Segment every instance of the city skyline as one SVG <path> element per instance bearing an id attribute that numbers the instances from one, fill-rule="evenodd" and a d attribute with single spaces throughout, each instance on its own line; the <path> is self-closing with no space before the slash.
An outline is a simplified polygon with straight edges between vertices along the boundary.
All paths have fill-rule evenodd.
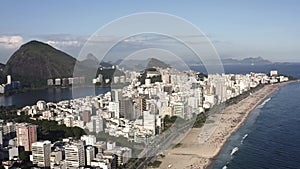
<path id="1" fill-rule="evenodd" d="M 100 2 L 92 1 L 87 4 L 79 1 L 49 2 L 30 1 L 26 2 L 3 1 L 1 6 L 0 15 L 2 23 L 0 35 L 0 62 L 5 63 L 12 54 L 15 51 L 23 44 L 31 40 L 36 39 L 47 43 L 70 54 L 76 58 L 82 46 L 90 35 L 106 24 L 118 18 L 139 12 L 157 12 L 168 13 L 183 18 L 192 23 L 204 32 L 210 39 L 215 46 L 221 58 L 234 58 L 239 59 L 249 57 L 254 57 L 261 56 L 272 61 L 277 61 L 300 62 L 299 55 L 300 51 L 297 47 L 297 42 L 299 35 L 298 31 L 300 24 L 297 22 L 299 5 L 297 1 L 289 1 L 282 3 L 279 1 L 266 1 L 262 2 L 258 1 L 246 2 L 233 1 L 213 2 L 197 2 L 181 3 L 177 1 L 156 2 L 152 3 L 146 2 L 132 1 L 132 3 L 118 2 Z"/>
<path id="2" fill-rule="evenodd" d="M 111 81 L 111 89 L 98 95 L 87 95 L 83 97 L 51 102 L 40 100 L 33 105 L 28 105 L 16 111 L 15 121 L 19 121 L 18 118 L 22 118 L 23 123 L 8 123 L 13 119 L 1 121 L 4 139 L 3 147 L 12 146 L 12 150 L 8 152 L 10 159 L 21 157 L 21 151 L 17 148 L 24 146 L 26 151 L 32 151 L 32 164 L 40 167 L 61 168 L 88 166 L 100 166 L 105 169 L 116 169 L 120 167 L 131 168 L 144 168 L 145 165 L 149 166 L 154 161 L 158 162 L 164 169 L 171 164 L 175 166 L 206 166 L 211 163 L 210 159 L 216 157 L 226 140 L 226 135 L 230 134 L 242 124 L 250 112 L 258 105 L 262 105 L 269 101 L 268 96 L 293 80 L 281 75 L 277 70 L 272 70 L 268 73 L 226 74 L 213 74 L 203 75 L 196 71 L 180 71 L 170 67 L 162 68 L 148 68 L 142 75 L 138 72 L 129 70 L 124 71 L 124 74 L 115 75 L 112 79 L 108 79 L 102 74 L 91 82 L 96 83 L 107 83 Z M 170 154 L 164 152 L 174 150 L 182 152 L 178 159 L 169 159 Z M 199 155 L 200 163 L 182 159 L 191 156 Z M 53 81 L 48 85 L 59 87 L 65 82 L 55 78 L 55 85 Z M 10 143 L 6 141 L 13 138 L 15 134 L 17 142 Z M 64 131 L 60 133 L 60 128 L 75 130 L 72 132 Z M 145 157 L 144 161 L 128 160 Z M 64 83 L 67 85 L 73 85 L 73 80 Z M 188 132 L 187 129 L 197 131 L 201 128 L 201 132 Z M 4 165 L 9 166 L 12 161 L 6 161 Z M 11 81 L 12 77 L 8 76 L 7 81 Z M 120 88 L 115 87 L 121 85 L 126 85 Z M 160 159 L 160 154 L 166 155 Z M 29 160 L 23 160 L 30 164 Z M 215 130 L 213 126 L 218 126 Z"/>
<path id="3" fill-rule="evenodd" d="M 297 168 L 300 164 L 300 152 L 297 148 L 300 137 L 299 115 L 300 85 L 300 50 L 298 46 L 299 32 L 300 2 L 296 0 L 278 1 L 265 0 L 241 1 L 236 0 L 222 1 L 138 1 L 100 1 L 94 0 L 86 2 L 78 0 L 52 1 L 31 0 L 27 1 L 5 0 L 0 4 L 0 18 L 1 22 L 0 37 L 0 168 L 51 168 L 55 169 L 84 168 L 118 169 L 173 168 L 192 169 L 223 168 Z"/>

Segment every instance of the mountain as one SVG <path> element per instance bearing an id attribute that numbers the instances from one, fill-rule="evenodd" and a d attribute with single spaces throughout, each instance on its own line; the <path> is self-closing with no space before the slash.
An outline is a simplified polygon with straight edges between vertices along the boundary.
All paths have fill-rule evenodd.
<path id="1" fill-rule="evenodd" d="M 150 58 L 147 64 L 146 68 L 151 68 L 155 67 L 164 68 L 162 69 L 170 68 L 170 65 L 167 64 L 162 61 L 159 60 L 154 58 Z"/>
<path id="2" fill-rule="evenodd" d="M 153 67 L 160 68 L 171 68 L 171 66 L 162 61 L 155 58 L 148 58 L 150 59 L 140 60 L 131 60 L 133 59 L 125 60 L 119 60 L 116 62 L 114 64 L 126 69 L 140 71 L 149 68 L 155 68 Z"/>
<path id="3" fill-rule="evenodd" d="M 81 65 L 88 67 L 98 68 L 99 66 L 99 61 L 93 54 L 89 53 L 84 60 L 80 61 Z"/>
<path id="4" fill-rule="evenodd" d="M 97 67 L 111 68 L 113 65 L 111 63 L 103 61 L 100 62 L 97 57 L 90 53 L 85 57 L 87 58 L 81 61 L 80 62 L 81 65 L 89 67 L 95 67 L 99 68 Z"/>
<path id="5" fill-rule="evenodd" d="M 239 64 L 244 65 L 257 65 L 272 64 L 272 62 L 268 60 L 264 59 L 263 58 L 259 56 L 260 57 L 252 57 L 241 59 L 242 60 L 236 59 L 231 59 L 233 58 L 226 59 L 222 59 L 222 63 L 225 65 L 235 65 Z"/>
<path id="6" fill-rule="evenodd" d="M 260 57 L 254 57 L 246 58 L 242 60 L 242 63 L 247 64 L 271 64 L 272 62 L 268 60 L 264 59 L 263 58 L 259 56 Z"/>
<path id="7" fill-rule="evenodd" d="M 114 65 L 118 65 L 120 67 L 125 69 L 130 70 L 140 71 L 145 69 L 146 67 L 146 65 L 147 61 L 145 60 L 139 60 L 129 59 L 123 60 L 119 59 L 118 61 L 114 63 Z"/>
<path id="8" fill-rule="evenodd" d="M 32 87 L 37 86 L 46 85 L 46 79 L 51 78 L 56 78 L 71 77 L 73 73 L 74 66 L 76 62 L 76 59 L 69 55 L 59 50 L 58 50 L 47 44 L 35 40 L 27 43 L 21 46 L 10 58 L 4 68 L 4 73 L 12 75 L 13 80 L 17 80 L 21 81 L 23 85 Z"/>

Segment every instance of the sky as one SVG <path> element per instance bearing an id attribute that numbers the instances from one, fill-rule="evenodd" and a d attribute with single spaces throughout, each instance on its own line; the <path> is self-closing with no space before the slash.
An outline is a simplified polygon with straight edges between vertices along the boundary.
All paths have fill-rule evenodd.
<path id="1" fill-rule="evenodd" d="M 290 62 L 300 62 L 300 48 L 298 48 L 300 36 L 300 1 L 294 0 L 279 1 L 273 0 L 263 0 L 241 1 L 237 0 L 211 1 L 182 1 L 172 0 L 161 1 L 157 0 L 151 1 L 101 1 L 93 0 L 89 1 L 77 0 L 53 1 L 47 0 L 43 1 L 37 0 L 20 1 L 12 0 L 4 0 L 0 2 L 0 62 L 5 63 L 13 53 L 23 44 L 34 39 L 42 41 L 66 52 L 76 57 L 85 41 L 100 28 L 111 21 L 124 16 L 139 12 L 159 12 L 168 13 L 185 19 L 195 25 L 209 37 L 219 54 L 221 58 L 235 58 L 239 59 L 249 57 L 255 57 L 260 56 L 271 61 Z"/>

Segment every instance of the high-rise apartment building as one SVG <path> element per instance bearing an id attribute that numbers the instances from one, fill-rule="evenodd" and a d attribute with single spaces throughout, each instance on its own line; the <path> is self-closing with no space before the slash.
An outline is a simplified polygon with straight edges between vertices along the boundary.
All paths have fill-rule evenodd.
<path id="1" fill-rule="evenodd" d="M 81 167 L 85 165 L 85 160 L 84 145 L 82 141 L 77 141 L 79 142 L 73 142 L 70 144 L 65 146 L 65 153 L 66 167 L 68 168 L 77 167 L 75 168 Z"/>
<path id="2" fill-rule="evenodd" d="M 91 116 L 91 120 L 88 124 L 87 122 L 87 129 L 91 132 L 93 132 L 98 133 L 103 131 L 104 130 L 104 126 L 105 124 L 104 120 L 101 116 L 95 115 L 97 116 Z"/>
<path id="3" fill-rule="evenodd" d="M 92 159 L 93 161 L 95 157 L 95 151 L 93 146 L 87 146 L 85 151 L 86 151 L 85 155 L 86 153 L 86 164 L 87 166 L 91 166 Z"/>
<path id="4" fill-rule="evenodd" d="M 127 97 L 122 97 L 120 101 L 120 116 L 126 118 L 124 119 L 132 120 L 136 117 L 135 116 L 133 113 L 133 102 L 131 98 Z"/>
<path id="5" fill-rule="evenodd" d="M 24 146 L 24 150 L 27 151 L 31 151 L 32 149 L 32 143 L 36 142 L 37 140 L 37 127 L 36 125 L 32 125 L 25 123 L 21 123 L 16 126 L 17 144 L 19 146 Z"/>
<path id="6" fill-rule="evenodd" d="M 44 141 L 42 142 L 38 142 L 32 143 L 32 154 L 33 164 L 37 165 L 38 167 L 49 168 L 50 166 L 50 162 L 51 146 L 51 142 L 49 141 Z"/>

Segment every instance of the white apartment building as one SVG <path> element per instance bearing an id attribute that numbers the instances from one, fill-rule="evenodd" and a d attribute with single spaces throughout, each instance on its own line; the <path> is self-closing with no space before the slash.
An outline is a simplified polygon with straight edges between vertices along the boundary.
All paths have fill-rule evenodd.
<path id="1" fill-rule="evenodd" d="M 81 135 L 81 140 L 84 141 L 85 145 L 89 145 L 93 146 L 96 142 L 96 136 L 92 135 L 83 135 L 82 137 Z"/>
<path id="2" fill-rule="evenodd" d="M 70 144 L 65 146 L 65 160 L 67 168 L 77 167 L 77 168 L 85 165 L 85 161 L 84 146 L 82 141 L 78 141 L 80 142 L 73 142 Z"/>
<path id="3" fill-rule="evenodd" d="M 49 141 L 45 141 L 41 142 L 36 142 L 32 143 L 32 160 L 33 164 L 35 164 L 39 167 L 50 167 L 50 162 L 51 146 L 51 142 Z"/>
<path id="4" fill-rule="evenodd" d="M 93 161 L 95 157 L 95 151 L 93 146 L 89 146 L 85 148 L 87 149 L 85 151 L 86 157 L 86 165 L 91 166 L 92 159 Z"/>

